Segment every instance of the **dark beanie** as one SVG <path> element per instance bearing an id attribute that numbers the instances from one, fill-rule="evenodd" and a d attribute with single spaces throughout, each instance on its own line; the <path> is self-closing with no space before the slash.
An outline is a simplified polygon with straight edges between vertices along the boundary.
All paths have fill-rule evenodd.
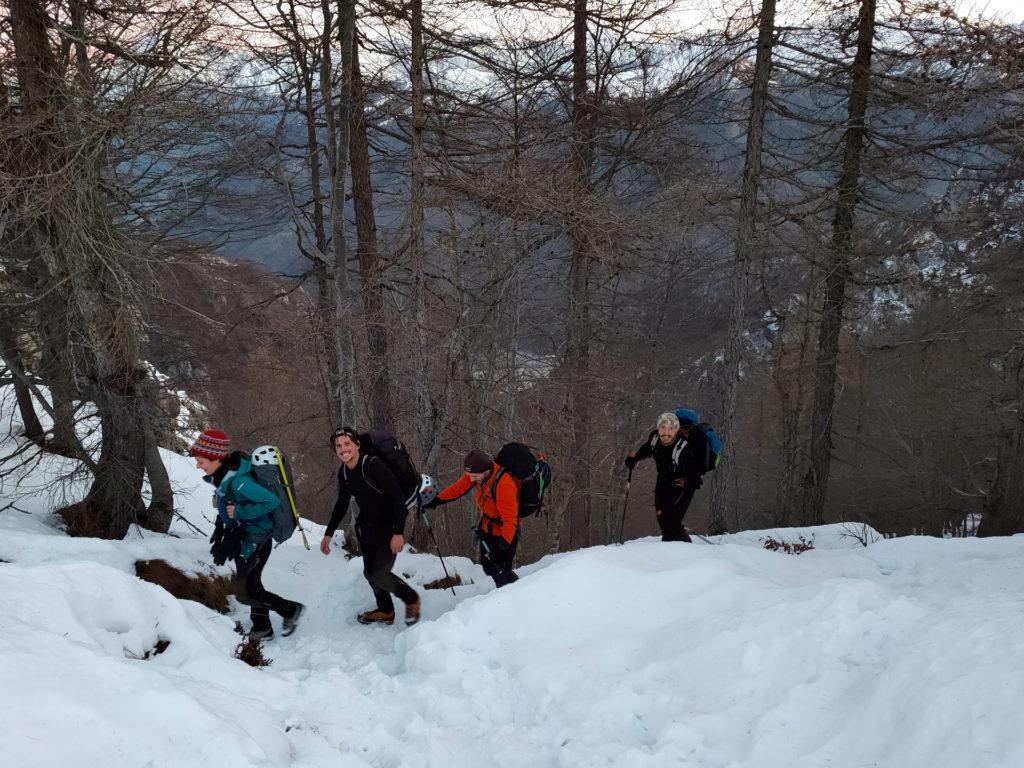
<path id="1" fill-rule="evenodd" d="M 467 473 L 476 473 L 485 472 L 491 469 L 493 462 L 490 455 L 480 450 L 472 450 L 466 456 L 464 462 L 464 468 Z"/>

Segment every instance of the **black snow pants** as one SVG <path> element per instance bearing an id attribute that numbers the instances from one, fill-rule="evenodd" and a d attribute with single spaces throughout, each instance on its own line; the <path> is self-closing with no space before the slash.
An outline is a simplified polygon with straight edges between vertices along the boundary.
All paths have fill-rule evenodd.
<path id="1" fill-rule="evenodd" d="M 406 605 L 415 604 L 419 599 L 417 592 L 403 580 L 392 572 L 397 556 L 390 551 L 390 536 L 387 531 L 365 526 L 357 521 L 356 532 L 363 558 L 363 568 L 364 576 L 372 589 L 378 610 L 390 613 L 395 611 L 392 595 L 396 596 Z"/>
<path id="2" fill-rule="evenodd" d="M 272 629 L 269 614 L 271 609 L 284 618 L 292 618 L 301 604 L 288 600 L 268 591 L 262 583 L 262 574 L 273 548 L 272 540 L 268 539 L 246 560 L 236 559 L 236 597 L 240 603 L 251 606 L 252 631 L 260 631 Z"/>
<path id="3" fill-rule="evenodd" d="M 659 480 L 655 492 L 655 503 L 657 518 L 662 534 L 662 541 L 677 541 L 692 542 L 683 525 L 683 520 L 695 493 L 700 485 L 699 481 L 687 480 L 684 487 L 680 488 L 674 482 L 670 484 Z"/>
<path id="4" fill-rule="evenodd" d="M 477 534 L 480 544 L 480 561 L 485 573 L 491 577 L 498 588 L 517 581 L 518 577 L 512 569 L 520 534 L 517 530 L 511 543 L 507 542 L 503 537 L 478 530 Z"/>

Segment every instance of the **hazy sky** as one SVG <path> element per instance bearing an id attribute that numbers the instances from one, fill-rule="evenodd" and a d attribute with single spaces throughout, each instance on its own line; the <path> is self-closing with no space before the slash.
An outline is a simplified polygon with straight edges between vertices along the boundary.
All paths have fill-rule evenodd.
<path id="1" fill-rule="evenodd" d="M 1024 21 L 1024 0 L 988 0 L 984 2 L 958 2 L 957 6 L 964 9 L 980 9 L 984 15 L 996 15 L 1010 21 L 1019 22 Z"/>
<path id="2" fill-rule="evenodd" d="M 958 9 L 959 14 L 973 17 L 998 18 L 1005 21 L 1014 22 L 1024 22 L 1024 0 L 945 0 Z M 801 0 L 779 0 L 780 9 L 784 7 L 795 16 L 805 15 L 800 13 L 801 9 L 810 7 L 815 3 Z M 752 0 L 756 6 L 760 0 Z"/>

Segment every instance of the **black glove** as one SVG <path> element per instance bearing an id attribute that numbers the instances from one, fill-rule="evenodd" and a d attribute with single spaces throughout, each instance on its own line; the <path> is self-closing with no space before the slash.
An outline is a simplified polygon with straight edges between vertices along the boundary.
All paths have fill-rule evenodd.
<path id="1" fill-rule="evenodd" d="M 625 466 L 630 470 L 633 470 L 636 465 L 638 461 L 636 457 L 628 454 L 624 461 Z"/>
<path id="2" fill-rule="evenodd" d="M 215 521 L 215 528 L 208 541 L 215 546 L 219 543 L 223 536 L 224 530 L 224 524 L 220 516 L 218 514 Z"/>
<path id="3" fill-rule="evenodd" d="M 226 530 L 214 545 L 209 549 L 216 566 L 224 565 L 228 560 L 237 558 L 240 552 L 241 544 L 243 536 L 241 526 L 237 524 Z"/>

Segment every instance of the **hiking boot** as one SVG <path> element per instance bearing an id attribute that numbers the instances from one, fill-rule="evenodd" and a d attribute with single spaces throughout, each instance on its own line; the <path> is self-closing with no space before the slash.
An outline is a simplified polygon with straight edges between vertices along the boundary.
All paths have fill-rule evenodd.
<path id="1" fill-rule="evenodd" d="M 248 635 L 248 639 L 260 642 L 267 642 L 274 639 L 274 631 L 271 627 L 266 629 L 253 630 L 252 629 Z"/>
<path id="2" fill-rule="evenodd" d="M 307 608 L 302 604 L 299 604 L 294 613 L 290 618 L 285 618 L 282 623 L 282 636 L 286 637 L 291 635 L 295 630 L 299 620 Z"/>
<path id="3" fill-rule="evenodd" d="M 414 603 L 407 604 L 405 608 L 405 624 L 410 627 L 419 621 L 420 615 L 421 602 L 418 598 Z"/>
<path id="4" fill-rule="evenodd" d="M 395 618 L 395 611 L 387 612 L 377 609 L 358 614 L 357 619 L 361 624 L 367 625 L 375 623 L 382 623 L 388 625 L 392 625 Z"/>

